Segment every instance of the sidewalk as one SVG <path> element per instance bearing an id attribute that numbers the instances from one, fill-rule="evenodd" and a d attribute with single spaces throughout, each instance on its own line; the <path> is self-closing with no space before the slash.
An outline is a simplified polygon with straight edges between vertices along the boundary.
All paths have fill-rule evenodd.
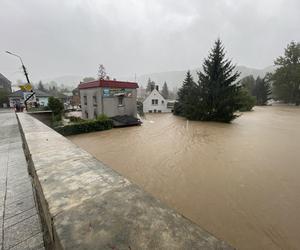
<path id="1" fill-rule="evenodd" d="M 44 245 L 43 240 L 40 221 L 34 199 L 31 181 L 27 169 L 27 165 L 22 146 L 22 141 L 15 113 L 8 110 L 0 110 L 0 249 L 5 250 L 10 249 L 14 250 L 21 249 L 28 249 L 35 250 L 44 249 Z"/>

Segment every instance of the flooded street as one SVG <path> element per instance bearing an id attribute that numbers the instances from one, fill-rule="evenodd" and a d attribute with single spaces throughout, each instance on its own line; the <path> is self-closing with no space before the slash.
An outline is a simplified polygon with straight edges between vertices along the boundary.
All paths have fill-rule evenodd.
<path id="1" fill-rule="evenodd" d="M 117 129 L 67 137 L 72 141 L 132 181 L 208 231 L 239 249 L 300 249 L 300 107 L 273 107 L 256 107 L 254 112 L 245 113 L 231 124 L 225 124 L 206 122 L 193 122 L 168 114 L 156 114 L 148 115 L 142 126 Z"/>

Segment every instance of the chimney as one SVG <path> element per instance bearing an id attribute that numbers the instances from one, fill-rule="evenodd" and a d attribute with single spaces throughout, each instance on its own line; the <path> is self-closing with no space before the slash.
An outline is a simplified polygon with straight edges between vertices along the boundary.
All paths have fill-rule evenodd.
<path id="1" fill-rule="evenodd" d="M 157 84 L 155 87 L 158 92 L 159 90 L 159 86 Z"/>

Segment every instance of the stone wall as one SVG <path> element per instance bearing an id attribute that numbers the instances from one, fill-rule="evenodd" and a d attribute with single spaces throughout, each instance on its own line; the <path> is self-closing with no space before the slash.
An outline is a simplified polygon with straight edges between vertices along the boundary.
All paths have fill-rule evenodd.
<path id="1" fill-rule="evenodd" d="M 42 111 L 28 112 L 27 114 L 31 115 L 32 116 L 48 126 L 51 126 L 52 122 L 52 111 L 50 110 L 46 110 L 48 111 Z"/>
<path id="2" fill-rule="evenodd" d="M 29 161 L 29 168 L 34 180 L 43 220 L 48 233 L 49 243 L 48 248 L 61 249 L 171 249 L 233 249 L 229 245 L 219 240 L 187 219 L 177 213 L 107 166 L 97 160 L 92 156 L 41 122 L 26 114 L 19 112 L 18 117 L 25 146 L 25 150 Z"/>

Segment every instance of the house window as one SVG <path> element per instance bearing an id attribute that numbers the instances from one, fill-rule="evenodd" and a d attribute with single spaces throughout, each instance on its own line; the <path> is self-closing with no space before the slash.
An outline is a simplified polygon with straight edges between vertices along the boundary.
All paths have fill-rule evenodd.
<path id="1" fill-rule="evenodd" d="M 88 113 L 89 112 L 85 111 L 85 116 L 88 120 Z"/>
<path id="2" fill-rule="evenodd" d="M 152 110 L 149 110 L 149 113 L 152 113 Z"/>
<path id="3" fill-rule="evenodd" d="M 82 97 L 84 98 L 84 105 L 87 105 L 87 96 Z"/>
<path id="4" fill-rule="evenodd" d="M 97 97 L 95 96 L 93 96 L 93 105 L 96 106 L 97 106 Z"/>
<path id="5" fill-rule="evenodd" d="M 152 105 L 158 105 L 158 99 L 152 99 Z"/>
<path id="6" fill-rule="evenodd" d="M 164 100 L 162 100 L 161 103 L 164 104 Z"/>
<path id="7" fill-rule="evenodd" d="M 161 113 L 161 110 L 158 110 L 158 113 Z"/>
<path id="8" fill-rule="evenodd" d="M 94 118 L 97 118 L 97 110 L 95 108 L 94 113 Z"/>
<path id="9" fill-rule="evenodd" d="M 121 97 L 118 97 L 118 106 L 123 106 L 123 99 L 125 98 Z"/>

